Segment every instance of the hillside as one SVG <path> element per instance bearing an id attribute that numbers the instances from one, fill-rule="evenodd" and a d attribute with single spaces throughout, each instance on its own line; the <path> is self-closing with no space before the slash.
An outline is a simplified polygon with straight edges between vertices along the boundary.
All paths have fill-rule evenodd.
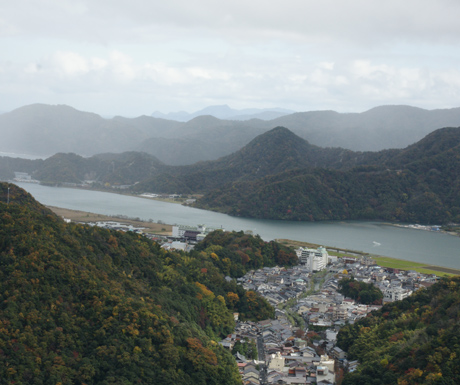
<path id="1" fill-rule="evenodd" d="M 98 182 L 101 186 L 106 183 L 113 185 L 129 185 L 161 172 L 169 168 L 156 158 L 148 154 L 137 152 L 126 152 L 119 154 L 112 154 L 110 153 L 100 154 L 87 158 L 71 153 L 64 154 L 60 153 L 54 155 L 44 160 L 31 160 L 27 161 L 15 158 L 0 158 L 0 177 L 4 179 L 13 179 L 15 171 L 27 172 L 32 175 L 34 179 L 40 180 L 42 183 L 49 184 L 70 183 L 81 184 L 86 180 Z"/>
<path id="2" fill-rule="evenodd" d="M 239 255 L 236 251 L 212 247 L 188 254 L 164 251 L 155 243 L 139 235 L 74 224 L 66 224 L 16 185 L 0 183 L 0 377 L 5 383 L 120 384 L 239 384 L 241 380 L 231 355 L 216 343 L 216 339 L 231 332 L 234 326 L 233 312 L 238 311 L 243 319 L 273 316 L 273 309 L 259 296 L 225 280 L 212 254 L 225 255 L 237 263 Z M 253 252 L 265 255 L 265 250 L 255 248 Z M 10 202 L 6 204 L 8 186 Z M 266 247 L 258 240 L 254 245 Z M 234 240 L 243 235 L 234 234 Z M 274 260 L 263 260 L 273 264 Z"/>
<path id="3" fill-rule="evenodd" d="M 339 148 L 321 148 L 310 144 L 284 127 L 278 127 L 258 136 L 241 149 L 229 155 L 222 157 L 215 161 L 201 162 L 188 166 L 171 168 L 167 170 L 171 183 L 182 183 L 184 187 L 184 192 L 192 192 L 199 193 L 208 192 L 221 187 L 230 182 L 245 181 L 251 181 L 290 170 L 302 168 L 349 168 L 364 161 L 366 157 L 361 154 Z M 175 192 L 181 190 L 174 190 L 161 183 L 164 179 L 164 174 L 142 182 L 135 187 L 137 191 L 160 191 L 165 188 L 169 192 Z"/>
<path id="4" fill-rule="evenodd" d="M 460 128 L 445 128 L 432 133 L 419 142 L 403 150 L 383 151 L 379 153 L 358 153 L 348 157 L 348 161 L 342 162 L 342 169 L 334 170 L 334 165 L 315 168 L 300 168 L 247 181 L 241 180 L 228 184 L 208 193 L 197 203 L 198 207 L 219 211 L 238 216 L 271 219 L 306 220 L 381 219 L 396 221 L 433 223 L 460 222 L 460 199 L 458 194 L 460 161 Z"/>
<path id="5" fill-rule="evenodd" d="M 373 385 L 446 384 L 460 384 L 460 349 L 458 332 L 460 319 L 458 310 L 460 306 L 460 277 L 455 277 L 450 279 L 444 279 L 425 290 L 421 290 L 406 299 L 385 305 L 380 311 L 374 312 L 352 325 L 348 325 L 341 329 L 338 335 L 338 346 L 348 352 L 348 359 L 360 361 L 357 372 L 346 374 L 342 385 L 369 384 Z"/>

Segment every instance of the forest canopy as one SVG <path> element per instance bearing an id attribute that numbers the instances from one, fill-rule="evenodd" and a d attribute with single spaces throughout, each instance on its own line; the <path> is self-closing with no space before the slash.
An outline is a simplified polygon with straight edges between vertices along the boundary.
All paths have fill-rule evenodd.
<path id="1" fill-rule="evenodd" d="M 460 384 L 460 337 L 458 333 L 460 325 L 460 277 L 446 278 L 426 289 L 421 289 L 406 299 L 386 304 L 379 311 L 370 313 L 367 317 L 353 324 L 348 324 L 339 331 L 337 345 L 348 353 L 348 360 L 358 360 L 360 364 L 357 371 L 346 375 L 342 384 L 347 385 L 365 384 L 377 385 L 442 384 Z"/>
<path id="2" fill-rule="evenodd" d="M 232 332 L 234 327 L 233 311 L 239 311 L 243 319 L 255 319 L 273 316 L 273 308 L 255 292 L 247 292 L 233 280 L 229 282 L 223 278 L 227 274 L 216 261 L 215 255 L 238 253 L 219 245 L 216 254 L 208 242 L 205 249 L 190 253 L 166 251 L 157 244 L 138 234 L 121 232 L 71 223 L 67 224 L 17 186 L 0 183 L 0 376 L 6 383 L 67 384 L 239 384 L 241 381 L 232 354 L 216 343 L 221 337 Z M 259 239 L 255 242 L 262 247 L 266 244 Z"/>

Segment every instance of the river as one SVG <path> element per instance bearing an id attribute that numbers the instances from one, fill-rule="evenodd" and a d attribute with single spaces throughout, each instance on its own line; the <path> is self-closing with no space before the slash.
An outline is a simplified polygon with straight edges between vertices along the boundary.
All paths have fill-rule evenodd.
<path id="1" fill-rule="evenodd" d="M 42 186 L 37 184 L 18 183 L 18 185 L 28 191 L 42 204 L 108 215 L 120 214 L 147 220 L 151 219 L 169 224 L 177 224 L 192 225 L 203 224 L 209 227 L 220 228 L 227 230 L 250 230 L 267 240 L 278 238 L 284 238 L 349 249 L 429 264 L 460 269 L 460 238 L 442 233 L 397 227 L 386 223 L 362 221 L 322 222 L 300 222 L 252 219 L 233 217 L 219 213 L 187 207 L 182 205 L 112 193 L 66 188 Z"/>

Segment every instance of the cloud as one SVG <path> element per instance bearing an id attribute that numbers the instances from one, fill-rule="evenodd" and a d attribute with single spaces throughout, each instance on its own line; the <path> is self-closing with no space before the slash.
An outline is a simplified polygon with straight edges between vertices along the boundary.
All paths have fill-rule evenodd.
<path id="1" fill-rule="evenodd" d="M 217 2 L 213 0 L 188 1 L 180 0 L 171 0 L 167 2 L 148 2 L 144 0 L 73 0 L 41 0 L 17 0 L 13 2 L 4 2 L 0 5 L 1 25 L 7 23 L 7 28 L 2 30 L 3 35 L 22 35 L 55 37 L 58 30 L 60 37 L 109 43 L 124 41 L 156 41 L 157 37 L 166 38 L 169 34 L 173 39 L 183 35 L 187 31 L 198 36 L 209 32 L 222 39 L 241 39 L 252 42 L 269 38 L 280 39 L 297 39 L 305 41 L 351 41 L 355 43 L 377 44 L 391 40 L 416 41 L 430 41 L 457 44 L 460 28 L 457 17 L 460 12 L 460 3 L 455 0 L 389 0 L 382 2 L 370 0 L 324 0 L 320 2 L 311 0 L 287 0 L 283 2 L 268 0 Z"/>
<path id="2" fill-rule="evenodd" d="M 288 0 L 284 2 L 265 0 L 218 2 L 214 0 L 153 2 L 142 0 L 39 0 L 17 0 L 0 4 L 0 82 L 0 101 L 5 108 L 12 108 L 32 102 L 66 103 L 82 109 L 133 115 L 160 109 L 165 111 L 185 109 L 196 110 L 210 104 L 229 104 L 236 108 L 278 106 L 300 110 L 317 109 L 334 109 L 344 111 L 359 111 L 380 104 L 411 104 L 428 108 L 449 107 L 458 100 L 460 85 L 460 24 L 457 20 L 460 4 L 457 0 L 415 0 L 378 2 L 371 0 Z"/>

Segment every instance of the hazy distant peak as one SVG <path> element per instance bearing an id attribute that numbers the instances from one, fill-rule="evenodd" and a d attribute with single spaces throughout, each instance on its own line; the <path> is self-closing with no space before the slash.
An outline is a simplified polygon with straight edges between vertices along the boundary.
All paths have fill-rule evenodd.
<path id="1" fill-rule="evenodd" d="M 235 110 L 231 109 L 228 105 L 224 104 L 225 105 L 218 105 L 205 107 L 205 108 L 199 111 L 195 112 L 195 114 L 204 115 L 212 115 L 218 117 L 215 115 L 221 115 L 228 116 L 234 114 Z"/>
<path id="2" fill-rule="evenodd" d="M 293 113 L 295 111 L 279 108 L 268 108 L 262 109 L 254 108 L 250 108 L 239 110 L 233 109 L 225 104 L 223 105 L 217 105 L 205 107 L 205 108 L 192 113 L 188 113 L 183 111 L 173 112 L 166 114 L 156 111 L 150 116 L 154 117 L 175 120 L 185 122 L 193 119 L 199 116 L 210 115 L 218 119 L 233 120 L 248 120 L 253 119 L 270 120 L 275 118 Z"/>
<path id="3" fill-rule="evenodd" d="M 211 115 L 202 115 L 195 117 L 187 122 L 184 126 L 200 124 L 209 125 L 213 125 L 217 124 L 219 125 L 222 123 L 220 119 L 215 117 Z"/>
<path id="4" fill-rule="evenodd" d="M 364 115 L 380 115 L 389 113 L 393 114 L 400 113 L 406 114 L 415 113 L 419 113 L 428 112 L 428 110 L 422 108 L 406 105 L 384 105 L 382 106 L 378 106 L 370 109 L 362 113 Z"/>
<path id="5" fill-rule="evenodd" d="M 88 117 L 103 119 L 100 115 L 90 112 L 86 112 L 78 110 L 73 107 L 63 104 L 53 105 L 37 103 L 20 107 L 6 114 L 26 116 L 37 115 L 43 115 L 52 119 L 54 116 L 58 116 L 63 114 L 70 115 L 84 115 Z"/>

